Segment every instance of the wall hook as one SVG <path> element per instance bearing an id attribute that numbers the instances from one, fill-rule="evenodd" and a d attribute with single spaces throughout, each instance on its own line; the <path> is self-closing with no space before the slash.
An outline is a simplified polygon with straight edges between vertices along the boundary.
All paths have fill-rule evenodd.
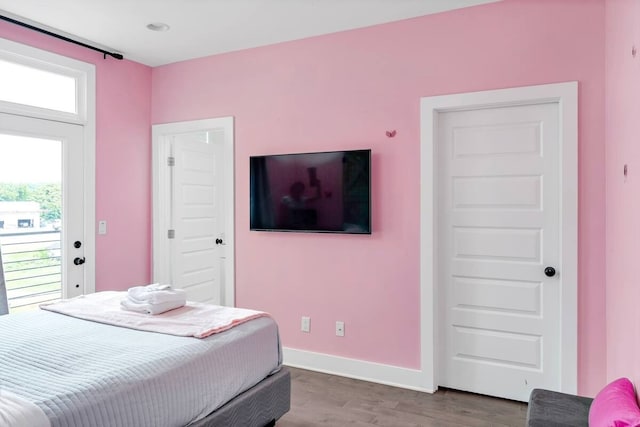
<path id="1" fill-rule="evenodd" d="M 632 48 L 631 53 L 633 58 L 635 58 L 637 54 L 637 49 L 635 45 L 633 45 Z"/>
<path id="2" fill-rule="evenodd" d="M 396 130 L 391 130 L 393 131 L 386 131 L 386 136 L 390 138 L 392 138 L 396 136 Z"/>

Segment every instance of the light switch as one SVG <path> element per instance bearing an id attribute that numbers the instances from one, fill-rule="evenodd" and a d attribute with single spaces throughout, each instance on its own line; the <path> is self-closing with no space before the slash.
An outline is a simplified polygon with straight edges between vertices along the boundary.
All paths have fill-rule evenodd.
<path id="1" fill-rule="evenodd" d="M 101 220 L 100 222 L 99 220 L 98 234 L 103 235 L 107 234 L 107 223 L 105 220 Z"/>

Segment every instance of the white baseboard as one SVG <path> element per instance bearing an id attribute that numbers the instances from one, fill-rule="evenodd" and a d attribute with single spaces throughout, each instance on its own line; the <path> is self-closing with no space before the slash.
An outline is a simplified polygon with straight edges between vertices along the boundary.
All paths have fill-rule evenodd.
<path id="1" fill-rule="evenodd" d="M 423 373 L 419 370 L 405 368 L 331 355 L 289 348 L 284 347 L 283 352 L 283 361 L 285 365 L 325 373 L 403 388 L 430 393 L 434 393 L 432 389 L 425 387 L 422 383 Z"/>

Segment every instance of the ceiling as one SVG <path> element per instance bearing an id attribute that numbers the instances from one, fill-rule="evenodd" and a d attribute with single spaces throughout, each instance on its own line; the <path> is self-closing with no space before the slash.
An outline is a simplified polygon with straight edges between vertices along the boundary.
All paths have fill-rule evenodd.
<path id="1" fill-rule="evenodd" d="M 277 43 L 421 16 L 464 7 L 493 2 L 499 0 L 18 0 L 0 0 L 0 14 L 36 25 L 70 37 L 124 54 L 125 58 L 151 66 L 156 66 L 216 54 Z M 171 28 L 165 32 L 150 31 L 145 27 L 151 23 L 167 23 Z"/>

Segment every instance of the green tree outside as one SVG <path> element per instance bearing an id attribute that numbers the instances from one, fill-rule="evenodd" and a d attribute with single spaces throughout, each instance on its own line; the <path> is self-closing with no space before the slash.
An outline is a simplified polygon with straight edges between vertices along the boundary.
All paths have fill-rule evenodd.
<path id="1" fill-rule="evenodd" d="M 60 184 L 50 183 L 30 183 L 26 184 L 20 183 L 0 183 L 0 201 L 31 201 L 40 203 L 41 211 L 41 222 L 43 223 L 61 219 L 61 215 L 62 197 Z"/>

